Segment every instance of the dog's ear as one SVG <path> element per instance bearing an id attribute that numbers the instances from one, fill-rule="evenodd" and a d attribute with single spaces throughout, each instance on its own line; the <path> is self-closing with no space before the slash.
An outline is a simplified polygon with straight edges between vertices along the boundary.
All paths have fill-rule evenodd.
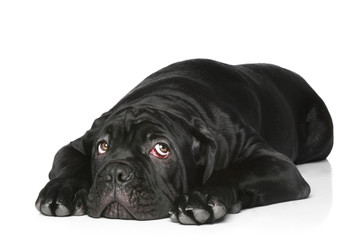
<path id="1" fill-rule="evenodd" d="M 215 162 L 216 156 L 217 144 L 211 132 L 205 125 L 203 122 L 197 119 L 193 123 L 193 133 L 194 137 L 193 142 L 193 150 L 195 153 L 196 162 L 197 166 L 203 168 L 203 185 L 208 180 L 213 172 L 215 166 Z"/>
<path id="2" fill-rule="evenodd" d="M 90 130 L 89 130 L 81 137 L 75 140 L 70 143 L 72 147 L 84 155 L 89 156 L 90 156 L 92 152 L 92 148 L 95 140 L 96 134 L 101 126 L 103 126 L 105 122 L 110 114 L 110 110 L 109 112 L 105 113 L 99 118 L 94 121 L 92 126 Z"/>
<path id="3" fill-rule="evenodd" d="M 79 152 L 86 156 L 90 156 L 92 151 L 91 150 L 94 142 L 95 130 L 93 129 L 88 130 L 83 136 L 71 142 L 70 141 L 71 146 Z"/>

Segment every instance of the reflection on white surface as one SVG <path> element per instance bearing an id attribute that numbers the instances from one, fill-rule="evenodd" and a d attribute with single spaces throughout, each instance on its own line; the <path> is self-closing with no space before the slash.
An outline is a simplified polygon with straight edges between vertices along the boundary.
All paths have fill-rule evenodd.
<path id="1" fill-rule="evenodd" d="M 306 206 L 311 207 L 312 212 L 311 216 L 314 218 L 309 221 L 315 223 L 320 223 L 322 219 L 326 218 L 331 209 L 332 199 L 332 183 L 331 166 L 329 162 L 327 160 L 319 162 L 306 164 L 298 166 L 299 169 L 302 175 L 311 187 L 311 193 L 307 203 L 304 203 Z"/>

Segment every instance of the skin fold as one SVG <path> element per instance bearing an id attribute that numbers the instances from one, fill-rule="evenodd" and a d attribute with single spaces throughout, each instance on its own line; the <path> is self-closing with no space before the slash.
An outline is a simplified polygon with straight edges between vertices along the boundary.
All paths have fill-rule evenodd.
<path id="1" fill-rule="evenodd" d="M 45 215 L 58 216 L 80 215 L 87 214 L 94 217 L 146 220 L 169 217 L 174 222 L 185 224 L 201 224 L 221 221 L 229 213 L 238 213 L 241 209 L 306 198 L 310 193 L 310 187 L 300 174 L 295 165 L 325 159 L 331 151 L 333 143 L 333 129 L 331 117 L 324 103 L 302 77 L 288 70 L 269 64 L 230 65 L 206 59 L 195 59 L 176 63 L 162 69 L 149 76 L 131 91 L 112 108 L 94 121 L 92 126 L 84 135 L 60 149 L 55 157 L 47 185 L 42 189 L 36 202 L 36 208 Z"/>

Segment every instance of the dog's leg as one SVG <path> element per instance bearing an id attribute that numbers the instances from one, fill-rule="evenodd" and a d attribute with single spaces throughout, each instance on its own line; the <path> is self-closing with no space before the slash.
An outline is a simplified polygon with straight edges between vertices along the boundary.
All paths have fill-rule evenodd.
<path id="1" fill-rule="evenodd" d="M 284 155 L 271 150 L 260 149 L 254 152 L 246 159 L 226 169 L 214 172 L 205 185 L 186 194 L 179 197 L 175 202 L 170 211 L 170 217 L 172 221 L 184 224 L 198 224 L 209 223 L 221 220 L 228 213 L 238 213 L 241 209 L 280 202 L 305 198 L 310 194 L 310 187 L 302 177 L 294 164 Z"/>
<path id="2" fill-rule="evenodd" d="M 50 180 L 40 192 L 35 204 L 37 209 L 42 213 L 46 215 L 60 216 L 77 215 L 82 215 L 86 213 L 86 204 L 88 192 L 91 182 L 91 167 L 90 158 L 77 150 L 70 144 L 68 144 L 59 150 L 54 159 L 53 166 L 49 174 L 49 178 Z M 77 141 L 81 141 L 80 137 Z"/>

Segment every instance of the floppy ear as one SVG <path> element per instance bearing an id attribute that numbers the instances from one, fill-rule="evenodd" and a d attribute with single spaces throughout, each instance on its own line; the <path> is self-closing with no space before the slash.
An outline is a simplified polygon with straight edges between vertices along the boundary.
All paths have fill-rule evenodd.
<path id="1" fill-rule="evenodd" d="M 90 156 L 91 154 L 91 149 L 93 145 L 95 136 L 100 126 L 102 126 L 107 119 L 110 115 L 112 111 L 108 111 L 94 121 L 90 130 L 89 130 L 81 137 L 75 140 L 70 143 L 72 147 L 84 155 Z"/>
<path id="2" fill-rule="evenodd" d="M 79 152 L 83 154 L 84 155 L 88 155 L 85 150 L 84 146 L 83 145 L 83 137 L 81 137 L 77 139 L 71 142 L 70 141 L 71 146 Z"/>
<path id="3" fill-rule="evenodd" d="M 197 150 L 196 158 L 197 162 L 197 165 L 200 166 L 204 167 L 203 176 L 203 185 L 208 180 L 213 172 L 215 165 L 215 160 L 216 154 L 217 144 L 211 132 L 208 130 L 203 122 L 197 119 L 194 123 L 194 136 L 196 140 L 194 140 L 199 142 L 200 143 L 196 143 L 198 149 Z"/>
<path id="4" fill-rule="evenodd" d="M 92 149 L 95 133 L 94 129 L 90 129 L 92 130 L 87 131 L 83 136 L 71 142 L 70 143 L 72 147 L 81 153 L 86 156 L 90 156 L 91 154 L 91 147 Z"/>

